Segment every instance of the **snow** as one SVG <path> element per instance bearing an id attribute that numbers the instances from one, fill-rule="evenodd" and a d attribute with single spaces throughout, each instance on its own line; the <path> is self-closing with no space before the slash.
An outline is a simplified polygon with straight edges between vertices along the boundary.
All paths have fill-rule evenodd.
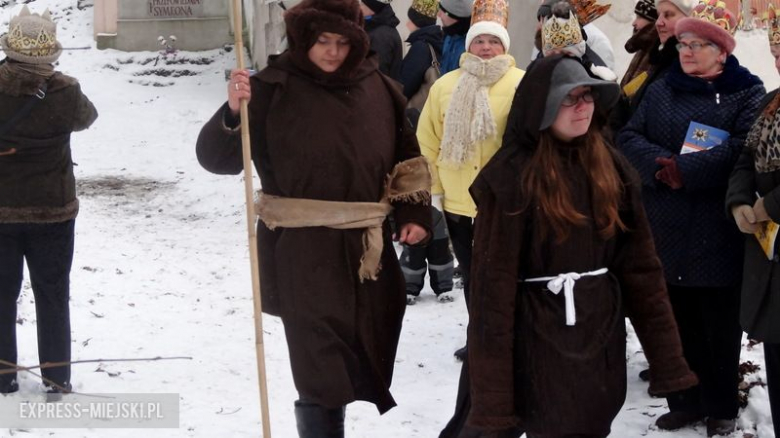
<path id="1" fill-rule="evenodd" d="M 225 100 L 224 70 L 235 66 L 235 53 L 222 50 L 178 54 L 177 59 L 208 60 L 212 63 L 167 64 L 154 52 L 128 53 L 111 50 L 97 51 L 92 36 L 92 8 L 78 9 L 77 5 L 92 5 L 89 1 L 35 0 L 26 2 L 36 13 L 49 6 L 59 24 L 59 38 L 65 47 L 91 46 L 90 50 L 65 51 L 57 68 L 76 77 L 101 114 L 91 129 L 73 135 L 72 144 L 81 202 L 72 275 L 73 360 L 167 357 L 192 358 L 138 362 L 104 362 L 73 365 L 73 390 L 85 393 L 178 393 L 180 398 L 180 427 L 176 429 L 12 429 L 0 427 L 0 436 L 49 437 L 260 437 L 260 413 L 243 186 L 241 178 L 212 175 L 199 167 L 193 148 L 201 126 Z M 465 343 L 466 311 L 461 294 L 451 303 L 438 303 L 429 290 L 406 313 L 392 389 L 399 406 L 380 418 L 372 404 L 354 402 L 346 411 L 347 437 L 428 438 L 437 436 L 453 411 L 460 366 L 451 354 Z M 629 388 L 625 407 L 613 424 L 613 437 L 699 437 L 705 434 L 703 425 L 672 433 L 658 431 L 652 422 L 665 411 L 665 400 L 650 398 L 636 374 L 647 364 L 632 331 L 628 343 Z M 292 383 L 283 329 L 278 318 L 264 316 L 265 348 L 273 437 L 296 437 L 292 405 L 297 396 Z M 740 34 L 737 56 L 774 89 L 780 82 L 763 33 Z M 21 364 L 37 364 L 34 306 L 29 283 L 25 283 L 19 303 L 18 344 Z M 774 436 L 765 387 L 752 388 L 747 409 L 740 412 L 739 427 L 762 438 Z M 11 401 L 42 400 L 39 379 L 22 372 L 19 393 L 7 396 Z M 742 358 L 763 366 L 763 348 L 744 346 Z M 7 20 L 22 7 L 13 2 L 0 13 L 0 29 L 7 29 Z M 191 72 L 177 77 L 148 74 L 151 70 Z M 765 381 L 763 369 L 747 378 Z"/>

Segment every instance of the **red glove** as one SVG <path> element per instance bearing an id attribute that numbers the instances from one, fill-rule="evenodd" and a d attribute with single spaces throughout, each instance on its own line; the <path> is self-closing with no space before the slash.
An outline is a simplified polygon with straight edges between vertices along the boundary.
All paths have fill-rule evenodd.
<path id="1" fill-rule="evenodd" d="M 655 178 L 666 184 L 673 189 L 679 189 L 683 187 L 682 176 L 676 164 L 676 159 L 673 155 L 671 158 L 659 157 L 655 159 L 656 164 L 662 165 L 662 168 L 655 173 Z"/>

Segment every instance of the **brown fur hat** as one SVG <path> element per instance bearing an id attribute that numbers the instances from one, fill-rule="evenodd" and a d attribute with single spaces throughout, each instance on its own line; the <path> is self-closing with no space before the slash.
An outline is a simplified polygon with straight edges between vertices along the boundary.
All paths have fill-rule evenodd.
<path id="1" fill-rule="evenodd" d="M 364 30 L 364 19 L 359 4 L 359 0 L 304 0 L 299 4 L 287 11 L 284 17 L 288 41 L 290 50 L 295 57 L 308 59 L 308 51 L 314 44 L 318 36 L 323 32 L 337 33 L 348 38 L 351 46 L 350 53 L 338 71 L 345 73 L 351 72 L 361 63 L 368 53 L 370 44 L 368 36 Z"/>

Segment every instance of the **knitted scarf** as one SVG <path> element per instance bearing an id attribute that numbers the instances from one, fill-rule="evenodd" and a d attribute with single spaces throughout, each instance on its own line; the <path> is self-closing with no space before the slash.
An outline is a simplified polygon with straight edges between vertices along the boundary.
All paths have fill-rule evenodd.
<path id="1" fill-rule="evenodd" d="M 31 64 L 16 62 L 9 62 L 11 61 L 3 63 L 0 67 L 0 73 L 4 78 L 8 78 L 12 76 L 28 76 L 33 75 L 48 79 L 55 73 L 54 68 L 52 64 Z"/>
<path id="2" fill-rule="evenodd" d="M 453 91 L 444 122 L 442 145 L 438 161 L 441 166 L 456 169 L 472 158 L 475 152 L 477 143 L 496 135 L 497 127 L 490 105 L 489 94 L 489 89 L 509 71 L 513 64 L 513 58 L 508 55 L 500 55 L 488 60 L 484 60 L 467 52 L 462 56 L 460 68 L 462 73 Z"/>
<path id="3" fill-rule="evenodd" d="M 762 112 L 753 125 L 747 136 L 745 146 L 751 149 L 753 152 L 756 171 L 759 173 L 769 173 L 780 169 L 780 142 L 777 141 L 780 136 L 780 117 L 778 117 L 778 109 L 780 109 L 780 92 L 778 92 Z"/>

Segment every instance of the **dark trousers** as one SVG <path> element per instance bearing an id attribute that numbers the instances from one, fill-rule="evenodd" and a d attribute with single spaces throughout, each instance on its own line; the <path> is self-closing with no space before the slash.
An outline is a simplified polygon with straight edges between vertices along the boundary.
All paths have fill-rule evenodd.
<path id="1" fill-rule="evenodd" d="M 464 289 L 464 295 L 467 307 L 469 303 L 470 289 L 470 270 L 472 257 L 473 239 L 473 218 L 456 214 L 445 212 L 445 216 L 453 250 L 458 261 L 462 277 Z"/>
<path id="2" fill-rule="evenodd" d="M 453 257 L 449 248 L 449 240 L 446 225 L 443 214 L 435 208 L 431 208 L 432 213 L 433 237 L 427 246 L 412 246 L 404 245 L 400 260 L 401 266 L 406 284 L 406 291 L 408 295 L 418 296 L 423 288 L 426 270 L 429 272 L 431 287 L 436 295 L 451 291 L 453 287 L 453 276 L 454 268 Z"/>
<path id="3" fill-rule="evenodd" d="M 764 343 L 765 364 L 766 370 L 768 393 L 775 435 L 776 437 L 780 437 L 780 343 Z"/>
<path id="4" fill-rule="evenodd" d="M 38 351 L 39 362 L 69 362 L 71 358 L 71 339 L 69 309 L 69 276 L 73 259 L 74 243 L 74 220 L 50 224 L 0 224 L 0 359 L 12 363 L 17 363 L 16 327 L 17 312 L 16 303 L 20 294 L 23 277 L 23 266 L 26 259 L 36 308 Z M 70 381 L 70 365 L 41 369 L 43 377 L 66 389 Z M 9 387 L 16 378 L 16 374 L 0 374 L 0 388 Z"/>
<path id="5" fill-rule="evenodd" d="M 670 299 L 680 334 L 684 355 L 690 367 L 699 377 L 700 384 L 692 388 L 672 394 L 666 398 L 671 411 L 681 411 L 690 412 L 717 419 L 735 419 L 738 412 L 738 372 L 742 333 L 739 323 L 739 301 L 740 291 L 738 286 L 727 288 L 697 288 L 668 285 Z"/>

